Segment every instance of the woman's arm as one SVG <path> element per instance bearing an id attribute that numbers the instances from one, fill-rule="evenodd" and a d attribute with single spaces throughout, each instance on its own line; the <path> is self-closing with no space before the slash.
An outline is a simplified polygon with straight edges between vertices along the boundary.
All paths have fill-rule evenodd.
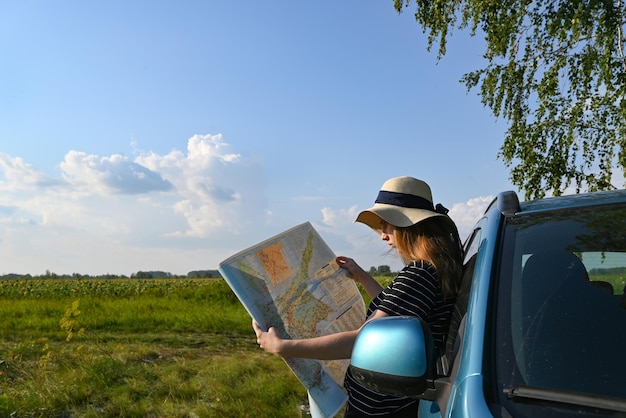
<path id="1" fill-rule="evenodd" d="M 350 358 L 352 349 L 358 330 L 342 332 L 314 338 L 289 340 L 280 338 L 276 333 L 274 327 L 270 327 L 265 333 L 254 320 L 253 327 L 257 337 L 257 342 L 261 348 L 270 353 L 276 354 L 282 357 L 290 358 L 294 357 L 299 358 L 308 358 L 322 360 L 326 360 L 345 359 Z"/>
<path id="2" fill-rule="evenodd" d="M 257 323 L 253 320 L 252 325 L 256 335 L 259 346 L 267 352 L 275 354 L 287 358 L 308 358 L 322 360 L 350 359 L 353 345 L 360 328 L 356 330 L 340 332 L 323 336 L 304 339 L 298 339 L 290 340 L 281 338 L 277 335 L 274 327 L 270 327 L 267 332 L 263 331 Z M 376 310 L 369 320 L 388 316 L 386 313 Z"/>

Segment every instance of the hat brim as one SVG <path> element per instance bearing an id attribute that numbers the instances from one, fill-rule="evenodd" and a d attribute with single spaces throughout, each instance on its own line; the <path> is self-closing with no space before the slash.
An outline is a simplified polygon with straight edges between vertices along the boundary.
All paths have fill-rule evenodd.
<path id="1" fill-rule="evenodd" d="M 367 225 L 375 231 L 381 231 L 381 221 L 384 221 L 396 227 L 409 227 L 432 217 L 447 217 L 446 215 L 425 209 L 404 208 L 393 205 L 383 204 L 377 203 L 372 207 L 359 213 L 355 221 L 363 223 Z"/>

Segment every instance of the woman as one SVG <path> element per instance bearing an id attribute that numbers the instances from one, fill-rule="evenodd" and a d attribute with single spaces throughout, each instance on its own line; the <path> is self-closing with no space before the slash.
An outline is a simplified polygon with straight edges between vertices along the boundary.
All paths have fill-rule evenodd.
<path id="1" fill-rule="evenodd" d="M 341 256 L 337 257 L 337 264 L 346 270 L 351 278 L 361 285 L 372 299 L 367 314 L 367 321 L 388 316 L 406 315 L 420 317 L 429 324 L 437 351 L 443 350 L 448 327 L 462 273 L 462 251 L 456 226 L 447 215 L 447 210 L 440 205 L 434 206 L 430 188 L 425 182 L 411 177 L 397 177 L 384 182 L 373 207 L 360 213 L 355 221 L 365 224 L 380 234 L 381 238 L 397 251 L 405 265 L 394 280 L 384 289 L 352 259 Z M 271 327 L 266 333 L 253 321 L 258 344 L 266 351 L 285 357 L 311 358 L 326 360 L 350 358 L 353 345 L 359 330 L 343 332 L 314 338 L 297 340 L 282 340 Z M 374 392 L 362 386 L 348 372 L 345 379 L 345 387 L 349 396 L 345 418 L 372 416 L 397 417 L 416 417 L 418 403 L 415 399 L 394 397 Z"/>

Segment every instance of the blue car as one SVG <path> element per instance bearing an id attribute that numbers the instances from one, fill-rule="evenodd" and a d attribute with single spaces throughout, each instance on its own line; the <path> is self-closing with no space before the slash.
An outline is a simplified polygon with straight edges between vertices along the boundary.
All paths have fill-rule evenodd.
<path id="1" fill-rule="evenodd" d="M 350 368 L 363 383 L 378 391 L 420 398 L 420 417 L 569 417 L 626 416 L 626 219 L 626 189 L 550 198 L 520 203 L 515 192 L 502 192 L 486 210 L 465 243 L 464 277 L 452 319 L 444 353 L 434 353 L 428 325 L 416 318 L 392 317 L 371 321 L 363 327 L 354 345 Z"/>

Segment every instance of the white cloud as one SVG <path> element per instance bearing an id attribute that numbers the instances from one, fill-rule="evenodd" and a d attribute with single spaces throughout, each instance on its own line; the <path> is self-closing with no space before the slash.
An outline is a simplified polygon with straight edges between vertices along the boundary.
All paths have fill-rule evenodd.
<path id="1" fill-rule="evenodd" d="M 372 238 L 377 238 L 368 229 L 355 227 L 354 222 L 358 213 L 356 204 L 346 209 L 334 210 L 328 207 L 321 208 L 322 218 L 322 225 L 315 225 L 316 229 L 336 238 L 337 240 L 350 247 L 356 252 L 360 252 L 367 248 Z M 363 239 L 364 232 L 367 238 Z"/>
<path id="2" fill-rule="evenodd" d="M 76 151 L 70 151 L 60 165 L 65 180 L 75 189 L 90 193 L 111 194 L 142 194 L 154 191 L 167 191 L 173 187 L 171 183 L 163 179 L 160 174 L 128 159 L 124 155 L 115 154 L 109 157 L 100 157 Z"/>
<path id="3" fill-rule="evenodd" d="M 357 215 L 357 208 L 355 204 L 348 209 L 343 209 L 336 211 L 330 208 L 326 207 L 322 208 L 321 210 L 323 218 L 322 221 L 323 224 L 329 227 L 337 226 L 338 223 L 342 225 L 353 222 Z"/>
<path id="4" fill-rule="evenodd" d="M 493 201 L 494 197 L 492 196 L 486 196 L 484 197 L 479 197 L 471 199 L 469 201 L 462 203 L 455 203 L 448 213 L 451 218 L 453 219 L 457 226 L 461 238 L 463 241 L 471 231 L 473 226 L 480 218 L 489 204 Z"/>
<path id="5" fill-rule="evenodd" d="M 358 206 L 336 209 L 314 203 L 318 198 L 295 197 L 281 189 L 273 209 L 268 206 L 265 166 L 260 160 L 233 151 L 220 135 L 196 135 L 188 139 L 186 150 L 173 150 L 164 154 L 140 150 L 133 141 L 133 158 L 120 155 L 100 156 L 74 150 L 67 153 L 60 165 L 61 175 L 53 178 L 20 159 L 0 154 L 0 256 L 4 261 L 0 273 L 12 272 L 38 274 L 48 269 L 56 273 L 127 274 L 140 270 L 161 270 L 181 274 L 191 270 L 217 267 L 218 262 L 238 251 L 290 226 L 285 224 L 309 218 L 337 254 L 353 257 L 365 268 L 384 264 L 399 268 L 398 259 L 380 237 L 363 225 L 354 225 Z M 480 216 L 492 197 L 482 197 L 454 205 L 450 212 L 463 237 Z"/>
<path id="6" fill-rule="evenodd" d="M 138 156 L 135 161 L 145 167 L 159 173 L 175 187 L 177 199 L 173 206 L 174 210 L 186 218 L 188 227 L 184 230 L 173 231 L 172 235 L 181 236 L 204 237 L 217 232 L 225 232 L 236 233 L 245 229 L 245 225 L 250 225 L 263 220 L 266 214 L 264 170 L 257 163 L 230 151 L 230 145 L 224 142 L 221 135 L 195 135 L 188 140 L 187 154 L 175 150 L 165 155 L 149 153 Z"/>
<path id="7" fill-rule="evenodd" d="M 100 156 L 74 150 L 68 152 L 60 164 L 61 174 L 58 178 L 51 177 L 19 159 L 0 153 L 0 218 L 0 258 L 12 261 L 3 265 L 0 273 L 10 271 L 37 273 L 47 269 L 61 273 L 75 271 L 88 274 L 114 273 L 131 274 L 123 266 L 140 263 L 139 256 L 156 261 L 154 265 L 140 268 L 186 273 L 185 264 L 191 269 L 214 268 L 219 260 L 214 259 L 237 244 L 237 234 L 246 231 L 246 238 L 263 232 L 260 227 L 271 215 L 266 206 L 265 170 L 260 162 L 233 152 L 220 135 L 196 135 L 189 139 L 186 151 L 174 150 L 162 156 L 153 152 L 138 152 L 134 159 L 121 155 Z M 204 257 L 197 256 L 204 251 Z"/>
<path id="8" fill-rule="evenodd" d="M 5 181 L 0 180 L 0 190 L 9 191 L 23 190 L 24 189 L 33 190 L 39 187 L 54 185 L 56 182 L 44 173 L 35 169 L 21 158 L 13 158 L 5 154 L 0 153 L 0 172 L 4 174 Z"/>

